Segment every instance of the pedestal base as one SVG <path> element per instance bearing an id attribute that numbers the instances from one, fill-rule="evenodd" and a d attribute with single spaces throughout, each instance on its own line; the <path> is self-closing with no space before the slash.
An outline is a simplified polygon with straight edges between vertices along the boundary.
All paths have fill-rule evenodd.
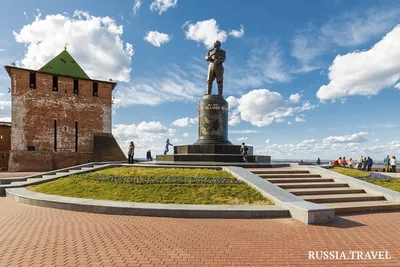
<path id="1" fill-rule="evenodd" d="M 234 163 L 243 162 L 243 157 L 240 152 L 240 147 L 242 146 L 236 145 L 210 144 L 203 145 L 190 145 L 174 146 L 174 154 L 168 155 L 157 155 L 156 158 L 157 161 L 182 161 L 215 162 L 230 162 Z M 250 163 L 262 162 L 263 163 L 269 163 L 272 157 L 268 156 L 253 156 L 253 147 L 248 146 L 248 151 L 247 161 Z"/>
<path id="2" fill-rule="evenodd" d="M 175 154 L 171 155 L 156 155 L 156 161 L 183 162 L 191 161 L 192 162 L 215 162 L 234 163 L 238 163 L 243 162 L 243 156 L 239 154 L 240 155 L 209 154 Z M 249 163 L 271 163 L 271 156 L 248 156 L 247 159 Z"/>

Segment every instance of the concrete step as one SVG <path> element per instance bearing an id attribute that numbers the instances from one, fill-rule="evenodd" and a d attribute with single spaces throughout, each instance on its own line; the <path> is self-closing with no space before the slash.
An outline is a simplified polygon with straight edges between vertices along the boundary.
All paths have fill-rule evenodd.
<path id="1" fill-rule="evenodd" d="M 299 196 L 303 199 L 314 203 L 329 203 L 348 202 L 352 202 L 371 201 L 382 200 L 386 200 L 384 196 L 380 195 L 373 195 L 365 193 L 360 193 L 362 194 L 347 194 L 325 195 L 319 195 Z"/>
<path id="2" fill-rule="evenodd" d="M 43 178 L 31 178 L 27 180 L 26 183 L 32 183 L 40 181 L 43 181 Z"/>
<path id="3" fill-rule="evenodd" d="M 264 179 L 272 183 L 306 183 L 323 182 L 334 182 L 334 180 L 330 178 L 271 178 L 267 179 Z"/>
<path id="4" fill-rule="evenodd" d="M 81 167 L 81 170 L 89 170 L 93 169 L 93 167 Z"/>
<path id="5" fill-rule="evenodd" d="M 324 188 L 343 187 L 348 187 L 348 185 L 347 183 L 327 182 L 315 182 L 313 183 L 286 183 L 274 184 L 284 189 L 304 188 Z"/>
<path id="6" fill-rule="evenodd" d="M 259 176 L 263 178 L 320 178 L 322 177 L 318 174 L 256 174 Z"/>
<path id="7" fill-rule="evenodd" d="M 308 188 L 302 189 L 304 188 L 298 189 L 290 189 L 286 190 L 293 194 L 298 196 L 309 195 L 320 195 L 341 194 L 354 194 L 365 193 L 365 189 L 355 189 L 348 187 L 345 187 L 341 188 Z"/>
<path id="8" fill-rule="evenodd" d="M 23 177 L 21 178 L 16 177 L 14 178 L 6 178 L 0 179 L 0 185 L 5 185 L 9 184 L 13 182 L 18 182 L 25 181 L 28 179 Z"/>
<path id="9" fill-rule="evenodd" d="M 53 175 L 43 175 L 42 178 L 38 178 L 41 179 L 45 179 L 58 177 L 60 176 L 55 174 Z"/>
<path id="10" fill-rule="evenodd" d="M 70 170 L 67 172 L 71 173 L 75 173 L 80 171 L 82 170 Z"/>
<path id="11" fill-rule="evenodd" d="M 309 174 L 309 171 L 305 170 L 250 170 L 252 173 L 257 174 L 291 174 Z"/>
<path id="12" fill-rule="evenodd" d="M 63 175 L 67 175 L 71 173 L 68 171 L 66 172 L 56 172 L 55 175 L 62 176 Z"/>
<path id="13" fill-rule="evenodd" d="M 349 202 L 327 203 L 323 205 L 334 208 L 335 208 L 335 214 L 349 214 L 353 213 L 372 212 L 378 212 L 391 211 L 400 210 L 400 203 L 396 203 L 387 201 L 365 201 L 361 202 Z"/>

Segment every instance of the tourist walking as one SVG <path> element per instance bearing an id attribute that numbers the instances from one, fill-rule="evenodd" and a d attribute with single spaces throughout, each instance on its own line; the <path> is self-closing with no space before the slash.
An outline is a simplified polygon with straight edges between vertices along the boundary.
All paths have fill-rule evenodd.
<path id="1" fill-rule="evenodd" d="M 134 150 L 135 148 L 134 143 L 135 142 L 131 141 L 129 146 L 128 155 L 128 164 L 132 164 L 134 163 L 133 159 L 134 155 Z"/>
<path id="2" fill-rule="evenodd" d="M 246 143 L 242 143 L 240 150 L 241 153 L 243 157 L 243 161 L 247 163 L 248 162 L 247 159 L 247 155 L 248 147 L 244 144 Z"/>
<path id="3" fill-rule="evenodd" d="M 361 170 L 363 162 L 363 156 L 361 156 L 358 160 L 357 165 L 357 169 L 360 170 Z"/>
<path id="4" fill-rule="evenodd" d="M 391 158 L 390 163 L 392 172 L 396 173 L 397 172 L 396 169 L 397 161 L 395 156 L 392 156 L 392 160 Z"/>
<path id="5" fill-rule="evenodd" d="M 320 158 L 318 158 L 317 161 L 317 165 L 320 165 L 321 163 Z"/>
<path id="6" fill-rule="evenodd" d="M 371 171 L 371 170 L 373 163 L 373 162 L 372 158 L 368 157 L 366 161 L 367 167 L 367 171 Z"/>
<path id="7" fill-rule="evenodd" d="M 351 157 L 350 160 L 348 162 L 348 167 L 352 169 L 353 169 L 353 161 Z"/>
<path id="8" fill-rule="evenodd" d="M 384 161 L 384 166 L 385 172 L 389 172 L 389 169 L 391 164 L 391 160 L 389 155 L 386 155 L 388 156 L 384 159 L 383 163 Z"/>
<path id="9" fill-rule="evenodd" d="M 151 150 L 148 150 L 146 154 L 147 161 L 152 161 L 152 159 Z"/>
<path id="10" fill-rule="evenodd" d="M 170 143 L 169 139 L 166 140 L 164 155 L 166 155 L 169 151 L 169 146 L 173 146 L 174 145 Z"/>

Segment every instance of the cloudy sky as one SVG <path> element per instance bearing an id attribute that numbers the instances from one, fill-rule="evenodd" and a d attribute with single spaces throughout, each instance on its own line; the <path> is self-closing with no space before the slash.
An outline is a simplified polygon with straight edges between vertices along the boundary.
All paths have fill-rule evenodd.
<path id="1" fill-rule="evenodd" d="M 400 3 L 396 1 L 340 1 L 294 1 L 232 0 L 226 1 L 204 0 L 123 0 L 117 2 L 108 0 L 66 1 L 17 1 L 10 2 L 0 10 L 0 65 L 15 63 L 22 67 L 38 69 L 62 51 L 65 43 L 69 43 L 68 50 L 91 78 L 119 81 L 114 91 L 113 132 L 123 150 L 127 150 L 130 139 L 137 143 L 136 155 L 144 158 L 146 149 L 152 149 L 153 155 L 162 152 L 165 139 L 170 138 L 173 144 L 191 144 L 197 140 L 197 103 L 206 90 L 207 64 L 204 60 L 204 55 L 216 39 L 222 41 L 222 47 L 227 53 L 224 95 L 230 105 L 229 138 L 234 143 L 244 142 L 254 146 L 257 153 L 271 156 L 275 159 L 332 159 L 339 156 L 356 157 L 360 155 L 371 156 L 378 160 L 388 154 L 400 155 L 400 59 Z M 10 110 L 9 77 L 3 68 L 0 72 L 0 120 L 9 120 Z"/>

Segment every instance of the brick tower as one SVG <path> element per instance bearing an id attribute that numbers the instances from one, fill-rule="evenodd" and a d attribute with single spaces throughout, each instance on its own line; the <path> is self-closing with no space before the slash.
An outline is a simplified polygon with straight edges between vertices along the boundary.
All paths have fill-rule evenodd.
<path id="1" fill-rule="evenodd" d="M 111 133 L 112 109 L 112 91 L 117 84 L 113 82 L 103 81 L 90 79 L 66 49 L 39 70 L 24 69 L 12 66 L 4 66 L 11 79 L 12 120 L 11 125 L 11 147 L 8 166 L 8 171 L 46 171 L 68 167 L 93 161 L 117 161 L 127 159 Z"/>

